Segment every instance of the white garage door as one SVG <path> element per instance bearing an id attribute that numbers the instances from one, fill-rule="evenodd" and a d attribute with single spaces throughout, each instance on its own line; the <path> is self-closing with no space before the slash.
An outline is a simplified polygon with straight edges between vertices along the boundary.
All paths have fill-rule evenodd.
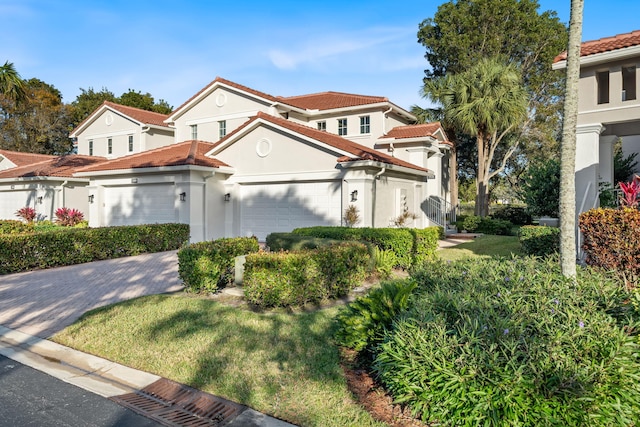
<path id="1" fill-rule="evenodd" d="M 133 225 L 176 222 L 176 210 L 175 206 L 176 198 L 174 184 L 151 184 L 134 186 L 104 187 L 104 220 L 103 224 L 108 226 L 123 225 Z"/>
<path id="2" fill-rule="evenodd" d="M 340 182 L 317 182 L 315 183 L 297 183 L 246 185 L 242 185 L 241 216 L 241 234 L 245 236 L 255 235 L 262 242 L 270 232 L 287 232 L 299 227 L 323 225 L 341 225 L 341 193 Z"/>
<path id="3" fill-rule="evenodd" d="M 0 192 L 0 219 L 19 220 L 15 213 L 20 209 L 26 206 L 34 207 L 35 199 L 35 191 L 28 190 L 26 191 L 14 191 Z"/>

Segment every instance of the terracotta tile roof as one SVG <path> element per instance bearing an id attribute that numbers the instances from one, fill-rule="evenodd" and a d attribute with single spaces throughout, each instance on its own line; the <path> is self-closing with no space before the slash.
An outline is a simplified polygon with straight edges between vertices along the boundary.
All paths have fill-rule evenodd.
<path id="1" fill-rule="evenodd" d="M 164 122 L 168 117 L 168 115 L 132 107 L 126 106 L 111 102 L 105 100 L 104 104 L 134 119 L 139 122 L 144 124 L 168 127 L 168 124 Z"/>
<path id="2" fill-rule="evenodd" d="M 398 139 L 412 138 L 433 137 L 435 132 L 442 128 L 440 122 L 434 122 L 432 123 L 410 125 L 394 127 L 385 135 L 380 137 L 379 139 L 393 138 Z M 445 143 L 450 143 L 446 139 Z"/>
<path id="3" fill-rule="evenodd" d="M 371 148 L 356 143 L 334 134 L 322 131 L 281 118 L 277 117 L 261 112 L 229 134 L 226 137 L 214 144 L 212 148 L 219 146 L 232 137 L 257 120 L 262 119 L 292 131 L 306 136 L 331 146 L 340 150 L 348 152 L 351 156 L 343 156 L 337 159 L 338 162 L 354 161 L 361 160 L 371 160 L 412 169 L 424 172 L 428 172 L 428 170 L 411 163 L 390 156 Z"/>
<path id="4" fill-rule="evenodd" d="M 188 104 L 193 100 L 205 92 L 215 84 L 218 83 L 224 84 L 245 92 L 261 97 L 273 102 L 277 102 L 277 98 L 271 95 L 250 88 L 225 79 L 217 76 L 214 80 L 200 90 L 172 112 L 170 116 L 171 116 Z"/>
<path id="5" fill-rule="evenodd" d="M 620 34 L 613 36 L 590 41 L 583 42 L 581 45 L 581 57 L 592 55 L 629 47 L 640 45 L 640 29 L 629 33 Z M 561 61 L 566 60 L 567 56 L 567 51 L 560 53 L 554 60 L 554 63 Z"/>
<path id="6" fill-rule="evenodd" d="M 228 165 L 216 159 L 207 157 L 204 155 L 214 147 L 212 143 L 194 140 L 184 142 L 163 147 L 135 154 L 106 161 L 102 163 L 79 170 L 76 172 L 84 172 L 107 171 L 126 169 L 151 168 L 155 167 L 178 166 L 194 165 L 215 168 Z"/>
<path id="7" fill-rule="evenodd" d="M 20 152 L 5 150 L 0 150 L 0 155 L 8 159 L 18 167 L 27 165 L 55 158 L 57 156 L 50 155 L 31 153 Z"/>
<path id="8" fill-rule="evenodd" d="M 102 157 L 70 154 L 70 155 L 55 157 L 42 161 L 10 169 L 0 172 L 0 179 L 5 178 L 47 177 L 45 176 L 68 178 L 72 177 L 75 172 L 82 168 L 92 165 L 98 164 L 107 160 Z"/>
<path id="9" fill-rule="evenodd" d="M 279 101 L 292 106 L 303 109 L 316 110 L 326 110 L 347 107 L 359 106 L 384 102 L 389 102 L 386 97 L 360 95 L 328 91 L 320 93 L 296 96 L 288 97 L 278 97 Z"/>

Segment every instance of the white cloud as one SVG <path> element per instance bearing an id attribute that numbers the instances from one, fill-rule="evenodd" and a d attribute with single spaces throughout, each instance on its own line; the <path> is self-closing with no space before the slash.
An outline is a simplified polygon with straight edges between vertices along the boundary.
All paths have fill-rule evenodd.
<path id="1" fill-rule="evenodd" d="M 359 66 L 386 61 L 395 62 L 395 69 L 400 63 L 404 66 L 412 66 L 411 62 L 406 59 L 398 58 L 394 48 L 399 42 L 410 43 L 415 43 L 415 30 L 406 28 L 371 28 L 356 32 L 347 32 L 339 34 L 323 35 L 303 40 L 291 47 L 270 49 L 267 53 L 268 58 L 275 67 L 284 70 L 293 70 L 303 67 L 324 68 L 339 60 L 342 65 L 346 63 Z M 396 57 L 402 61 L 395 61 Z"/>

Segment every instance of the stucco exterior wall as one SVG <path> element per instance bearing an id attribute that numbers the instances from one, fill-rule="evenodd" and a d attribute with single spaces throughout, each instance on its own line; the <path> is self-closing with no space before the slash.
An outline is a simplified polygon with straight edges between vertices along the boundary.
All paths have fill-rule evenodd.
<path id="1" fill-rule="evenodd" d="M 218 87 L 175 120 L 175 126 L 176 132 L 175 136 L 176 142 L 179 142 L 192 139 L 191 125 L 197 125 L 197 140 L 215 142 L 219 140 L 219 121 L 225 120 L 227 135 L 259 111 L 269 112 L 270 104 L 246 96 L 240 92 L 222 87 Z"/>

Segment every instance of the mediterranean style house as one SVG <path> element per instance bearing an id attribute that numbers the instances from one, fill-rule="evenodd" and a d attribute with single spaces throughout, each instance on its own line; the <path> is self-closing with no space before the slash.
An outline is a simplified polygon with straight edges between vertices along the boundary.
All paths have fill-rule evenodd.
<path id="1" fill-rule="evenodd" d="M 78 154 L 58 157 L 0 151 L 0 197 L 3 202 L 0 218 L 15 219 L 15 211 L 24 206 L 33 206 L 44 216 L 51 218 L 56 208 L 64 206 L 81 209 L 93 227 L 149 223 L 178 222 L 190 224 L 192 242 L 224 237 L 256 235 L 261 241 L 271 232 L 291 230 L 296 227 L 318 225 L 342 225 L 344 210 L 352 204 L 358 208 L 361 218 L 360 226 L 389 227 L 405 213 L 411 226 L 445 225 L 453 210 L 449 210 L 449 153 L 451 145 L 439 123 L 415 124 L 416 118 L 384 97 L 329 92 L 289 97 L 273 96 L 221 78 L 217 78 L 167 116 L 107 102 L 97 109 L 70 134 L 77 144 Z"/>
<path id="2" fill-rule="evenodd" d="M 576 160 L 576 210 L 577 214 L 598 206 L 599 184 L 604 182 L 613 184 L 613 145 L 619 138 L 622 142 L 623 155 L 640 153 L 640 99 L 638 91 L 640 87 L 640 73 L 636 72 L 640 64 L 640 31 L 633 32 L 582 43 L 581 47 Z M 566 51 L 554 59 L 553 69 L 566 69 Z"/>

